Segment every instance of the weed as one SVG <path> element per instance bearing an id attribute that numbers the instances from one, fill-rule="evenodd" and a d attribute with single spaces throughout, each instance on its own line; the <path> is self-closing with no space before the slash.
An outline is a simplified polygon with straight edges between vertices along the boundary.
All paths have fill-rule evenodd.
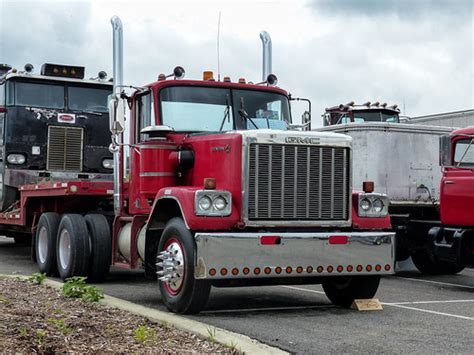
<path id="1" fill-rule="evenodd" d="M 59 315 L 64 314 L 64 311 L 63 310 L 59 308 L 55 308 L 53 311 L 53 313 Z"/>
<path id="2" fill-rule="evenodd" d="M 0 295 L 0 304 L 7 305 L 11 304 L 11 301 L 6 297 L 1 294 Z"/>
<path id="3" fill-rule="evenodd" d="M 211 343 L 213 344 L 216 343 L 216 328 L 208 327 L 207 329 L 208 335 L 207 340 Z"/>
<path id="4" fill-rule="evenodd" d="M 223 345 L 232 351 L 232 353 L 237 354 L 242 354 L 242 353 L 239 349 L 237 344 L 233 342 L 230 342 Z"/>
<path id="5" fill-rule="evenodd" d="M 38 343 L 38 347 L 42 347 L 42 346 L 44 343 L 44 339 L 47 334 L 47 331 L 42 329 L 38 329 L 36 332 L 36 338 Z"/>
<path id="6" fill-rule="evenodd" d="M 48 319 L 48 323 L 52 324 L 53 325 L 64 335 L 66 335 L 72 332 L 73 330 L 73 329 L 67 326 L 64 319 L 60 318 L 61 319 L 49 318 Z"/>
<path id="7" fill-rule="evenodd" d="M 86 285 L 86 277 L 76 277 L 67 278 L 66 281 L 62 288 L 62 292 L 66 297 L 75 298 L 80 298 L 87 302 L 96 302 L 103 298 L 103 292 L 95 286 Z"/>
<path id="8" fill-rule="evenodd" d="M 139 342 L 144 343 L 149 343 L 155 340 L 156 334 L 155 329 L 147 327 L 143 325 L 140 326 L 134 330 L 134 339 Z"/>
<path id="9" fill-rule="evenodd" d="M 29 276 L 28 281 L 32 283 L 38 284 L 39 285 L 43 283 L 43 282 L 46 278 L 46 274 L 44 273 L 35 273 L 30 277 Z"/>
<path id="10" fill-rule="evenodd" d="M 108 324 L 105 329 L 105 332 L 108 337 L 112 337 L 114 335 L 115 331 L 113 326 L 109 324 Z"/>
<path id="11" fill-rule="evenodd" d="M 28 329 L 24 327 L 23 327 L 19 329 L 18 330 L 21 337 L 27 337 L 28 335 Z"/>

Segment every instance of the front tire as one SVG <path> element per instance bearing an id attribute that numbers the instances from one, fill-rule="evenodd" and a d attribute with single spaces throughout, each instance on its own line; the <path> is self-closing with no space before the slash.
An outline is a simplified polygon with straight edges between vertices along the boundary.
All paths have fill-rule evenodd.
<path id="1" fill-rule="evenodd" d="M 157 272 L 159 276 L 159 287 L 162 298 L 165 305 L 170 311 L 177 313 L 186 314 L 197 313 L 205 307 L 210 293 L 210 285 L 209 281 L 195 279 L 194 274 L 195 246 L 194 239 L 190 231 L 186 227 L 181 218 L 172 218 L 166 225 L 158 245 L 157 268 Z"/>
<path id="2" fill-rule="evenodd" d="M 57 213 L 51 212 L 46 212 L 41 215 L 36 228 L 35 243 L 34 241 L 36 260 L 39 271 L 46 274 L 48 276 L 52 276 L 57 273 L 56 258 L 56 245 L 58 228 L 60 221 L 60 217 Z"/>
<path id="3" fill-rule="evenodd" d="M 75 276 L 87 276 L 90 256 L 90 246 L 88 230 L 86 223 L 82 215 L 76 214 L 67 214 L 62 217 L 58 230 L 57 246 L 57 265 L 59 274 L 62 280 Z"/>
<path id="4" fill-rule="evenodd" d="M 322 283 L 323 289 L 327 296 L 333 304 L 346 308 L 350 307 L 355 299 L 369 299 L 374 297 L 377 291 L 380 281 L 380 276 L 375 275 L 373 276 L 338 277 L 329 278 Z"/>

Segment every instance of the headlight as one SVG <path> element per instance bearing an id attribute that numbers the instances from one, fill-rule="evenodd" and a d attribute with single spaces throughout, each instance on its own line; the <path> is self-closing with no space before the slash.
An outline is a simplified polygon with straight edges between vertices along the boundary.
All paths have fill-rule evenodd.
<path id="1" fill-rule="evenodd" d="M 371 204 L 370 200 L 369 200 L 365 198 L 360 201 L 360 206 L 362 210 L 367 211 L 371 208 Z"/>
<path id="2" fill-rule="evenodd" d="M 114 163 L 113 159 L 104 159 L 103 158 L 102 163 L 103 168 L 109 169 L 113 169 Z"/>
<path id="3" fill-rule="evenodd" d="M 374 212 L 378 213 L 382 212 L 383 208 L 384 208 L 384 204 L 382 200 L 378 198 L 373 201 L 373 208 Z"/>
<path id="4" fill-rule="evenodd" d="M 359 193 L 359 202 L 358 215 L 361 217 L 373 217 L 378 218 L 387 216 L 388 212 L 389 201 L 387 196 L 383 194 L 373 193 Z"/>
<path id="5" fill-rule="evenodd" d="M 212 204 L 212 202 L 210 198 L 206 196 L 200 198 L 198 204 L 199 204 L 199 208 L 205 211 L 209 210 L 211 208 Z"/>
<path id="6" fill-rule="evenodd" d="M 231 214 L 232 204 L 231 197 L 231 193 L 227 191 L 211 190 L 199 190 L 195 192 L 195 214 L 205 216 L 227 216 Z"/>
<path id="7" fill-rule="evenodd" d="M 24 164 L 26 160 L 26 159 L 25 155 L 21 154 L 9 154 L 7 158 L 8 163 L 18 165 Z"/>

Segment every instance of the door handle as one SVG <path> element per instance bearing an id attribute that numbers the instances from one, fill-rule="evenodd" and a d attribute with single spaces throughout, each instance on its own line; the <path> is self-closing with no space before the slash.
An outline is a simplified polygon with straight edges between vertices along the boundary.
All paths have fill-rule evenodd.
<path id="1" fill-rule="evenodd" d="M 444 183 L 447 184 L 455 184 L 455 182 L 451 180 L 445 180 Z"/>

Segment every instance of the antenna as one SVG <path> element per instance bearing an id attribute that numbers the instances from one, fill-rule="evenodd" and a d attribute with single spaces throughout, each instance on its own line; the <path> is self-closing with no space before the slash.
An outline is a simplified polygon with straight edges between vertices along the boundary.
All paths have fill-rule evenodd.
<path id="1" fill-rule="evenodd" d="M 217 38 L 217 61 L 218 67 L 217 71 L 218 75 L 218 81 L 220 81 L 220 29 L 221 15 L 221 11 L 219 11 L 218 21 Z"/>

